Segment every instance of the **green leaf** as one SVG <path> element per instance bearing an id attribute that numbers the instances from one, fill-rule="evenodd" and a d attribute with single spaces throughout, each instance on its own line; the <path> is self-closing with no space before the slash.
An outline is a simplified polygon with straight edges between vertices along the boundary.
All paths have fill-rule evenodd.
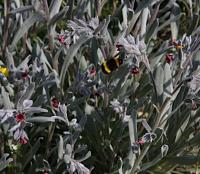
<path id="1" fill-rule="evenodd" d="M 10 162 L 12 162 L 13 160 L 12 158 L 8 158 L 9 154 L 7 154 L 7 153 L 3 154 L 3 156 L 1 157 L 1 159 L 0 159 L 0 171 L 1 171 L 4 169 L 9 165 Z M 8 159 L 7 159 L 8 158 Z"/>
<path id="2" fill-rule="evenodd" d="M 147 33 L 145 35 L 145 43 L 149 43 L 152 38 L 156 35 L 158 30 L 159 22 L 158 17 L 149 28 L 147 31 Z"/>
<path id="3" fill-rule="evenodd" d="M 23 166 L 22 169 L 24 169 L 27 165 L 33 158 L 33 157 L 37 152 L 38 151 L 41 144 L 40 145 L 40 140 L 43 138 L 38 138 L 38 139 L 35 143 L 25 155 L 24 153 L 23 164 L 22 162 Z"/>
<path id="4" fill-rule="evenodd" d="M 73 59 L 74 57 L 77 53 L 80 47 L 91 38 L 92 38 L 92 36 L 86 35 L 82 35 L 78 40 L 76 43 L 77 44 L 74 44 L 69 48 L 65 57 L 61 71 L 60 78 L 61 83 L 61 87 L 63 87 L 65 79 L 66 73 L 68 69 L 68 67 Z"/>
<path id="5" fill-rule="evenodd" d="M 163 86 L 164 76 L 164 72 L 163 68 L 161 64 L 160 63 L 156 69 L 155 68 L 154 76 L 156 88 L 158 96 L 159 103 L 162 104 L 163 100 Z"/>
<path id="6" fill-rule="evenodd" d="M 39 13 L 36 13 L 34 14 L 27 19 L 25 21 L 21 26 L 15 35 L 13 40 L 11 44 L 11 48 L 14 48 L 19 40 L 20 40 L 29 29 L 35 22 L 40 22 L 45 20 L 44 16 L 43 15 Z"/>
<path id="7" fill-rule="evenodd" d="M 4 109 L 11 109 L 12 108 L 12 104 L 9 97 L 8 93 L 6 92 L 4 87 L 2 85 L 1 90 L 1 92 L 4 106 Z"/>
<path id="8" fill-rule="evenodd" d="M 80 159 L 76 159 L 77 162 L 81 162 L 86 160 L 87 159 L 91 157 L 91 151 L 88 151 L 90 152 L 86 152 L 88 153 L 83 157 Z"/>
<path id="9" fill-rule="evenodd" d="M 172 39 L 177 39 L 179 27 L 179 23 L 176 21 L 171 21 L 170 26 L 171 27 Z M 172 19 L 179 15 L 181 12 L 179 5 L 175 2 L 174 1 L 173 7 L 171 11 L 170 18 Z"/>
<path id="10" fill-rule="evenodd" d="M 194 14 L 192 19 L 192 23 L 191 21 L 189 29 L 187 33 L 189 35 L 191 35 L 193 31 L 197 28 L 200 20 L 200 15 L 198 14 Z"/>
<path id="11" fill-rule="evenodd" d="M 34 92 L 35 87 L 35 83 L 31 83 L 26 89 L 26 90 L 19 99 L 17 103 L 17 110 L 21 111 L 23 108 L 23 101 L 26 99 L 30 99 L 32 95 Z"/>
<path id="12" fill-rule="evenodd" d="M 55 0 L 57 1 L 52 1 L 50 7 L 50 16 L 49 16 L 52 20 L 52 16 L 53 17 L 57 14 L 58 14 L 60 8 L 62 3 L 62 0 Z"/>
<path id="13" fill-rule="evenodd" d="M 135 13 L 138 13 L 139 12 L 150 5 L 153 1 L 154 0 L 143 0 L 139 2 L 138 6 L 135 11 Z"/>
<path id="14" fill-rule="evenodd" d="M 49 25 L 54 25 L 57 21 L 62 19 L 66 14 L 69 8 L 67 5 L 66 7 L 65 7 L 59 12 L 53 16 L 50 20 Z"/>
<path id="15" fill-rule="evenodd" d="M 26 5 L 28 6 L 23 6 L 19 8 L 17 8 L 9 12 L 8 14 L 14 15 L 18 13 L 23 13 L 27 11 L 29 11 L 33 9 L 33 5 Z"/>
<path id="16" fill-rule="evenodd" d="M 27 122 L 36 123 L 42 123 L 51 122 L 55 122 L 56 120 L 57 119 L 62 121 L 65 122 L 67 121 L 63 118 L 59 116 L 53 116 L 49 117 L 41 116 L 36 116 L 38 117 L 27 118 L 26 122 L 27 120 Z"/>
<path id="17" fill-rule="evenodd" d="M 64 144 L 62 136 L 59 136 L 60 140 L 58 146 L 58 158 L 59 160 L 63 159 L 64 151 Z"/>
<path id="18" fill-rule="evenodd" d="M 200 158 L 198 156 L 190 155 L 184 155 L 182 156 L 170 158 L 167 160 L 172 164 L 187 165 L 192 165 L 196 164 L 200 162 Z"/>

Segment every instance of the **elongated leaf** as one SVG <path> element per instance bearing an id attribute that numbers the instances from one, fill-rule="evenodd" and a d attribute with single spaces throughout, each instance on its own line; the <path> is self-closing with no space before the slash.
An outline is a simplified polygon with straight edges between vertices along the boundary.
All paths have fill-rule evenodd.
<path id="1" fill-rule="evenodd" d="M 29 113 L 35 113 L 48 112 L 48 110 L 43 108 L 37 107 L 27 107 L 29 108 L 25 108 L 24 111 L 24 112 Z"/>
<path id="2" fill-rule="evenodd" d="M 77 43 L 71 46 L 67 52 L 63 65 L 61 70 L 60 79 L 61 83 L 61 87 L 63 87 L 65 79 L 66 73 L 68 69 L 68 67 L 70 64 L 70 63 L 74 57 L 81 46 L 83 44 L 89 40 L 89 39 L 93 37 L 88 35 L 83 35 L 85 36 L 81 36 L 77 42 Z"/>
<path id="3" fill-rule="evenodd" d="M 188 35 L 192 34 L 192 33 L 198 26 L 200 18 L 200 15 L 196 14 L 194 14 L 193 17 L 190 27 L 188 33 Z"/>
<path id="4" fill-rule="evenodd" d="M 59 161 L 61 159 L 63 159 L 64 151 L 64 144 L 62 136 L 59 136 L 60 140 L 58 146 L 58 157 Z"/>
<path id="5" fill-rule="evenodd" d="M 25 21 L 19 29 L 15 35 L 11 45 L 11 48 L 14 48 L 19 40 L 20 40 L 32 25 L 36 22 L 40 22 L 45 20 L 44 16 L 43 15 L 39 13 L 36 13 L 34 14 L 27 19 Z"/>
<path id="6" fill-rule="evenodd" d="M 42 138 L 38 138 L 38 139 L 33 146 L 32 146 L 28 152 L 28 153 L 25 154 L 23 159 L 24 163 L 23 161 L 23 168 L 22 166 L 23 170 L 29 162 L 33 159 L 33 157 L 37 152 L 38 151 L 41 144 L 40 141 Z"/>
<path id="7" fill-rule="evenodd" d="M 9 154 L 6 153 L 5 155 L 4 153 L 0 160 L 0 171 L 1 171 L 6 168 L 9 164 L 9 163 L 13 161 L 13 159 L 12 158 L 8 158 Z"/>
<path id="8" fill-rule="evenodd" d="M 180 14 L 174 17 L 169 19 L 163 23 L 163 24 L 159 26 L 158 30 L 161 30 L 172 22 L 174 22 L 178 20 L 179 18 L 180 20 L 180 18 L 183 14 L 184 13 L 180 13 Z"/>
<path id="9" fill-rule="evenodd" d="M 156 88 L 158 96 L 159 103 L 162 103 L 163 101 L 163 88 L 164 74 L 163 68 L 161 64 L 156 68 L 154 75 L 155 74 L 154 76 Z"/>
<path id="10" fill-rule="evenodd" d="M 172 39 L 175 40 L 177 39 L 179 29 L 178 22 L 179 21 L 172 21 L 170 24 L 172 36 Z M 174 1 L 173 7 L 171 11 L 170 18 L 172 19 L 176 17 L 174 16 L 177 16 L 181 13 L 179 5 L 175 2 Z"/>
<path id="11" fill-rule="evenodd" d="M 18 101 L 17 106 L 17 110 L 21 111 L 23 107 L 23 101 L 26 99 L 30 99 L 30 98 L 34 92 L 35 84 L 36 83 L 31 83 L 27 88 L 25 92 L 24 92 Z"/>
<path id="12" fill-rule="evenodd" d="M 170 158 L 169 162 L 173 164 L 186 165 L 192 165 L 196 164 L 200 162 L 200 160 L 198 156 L 189 155 L 185 155 L 183 156 Z"/>
<path id="13" fill-rule="evenodd" d="M 88 151 L 90 152 L 86 152 L 88 153 L 83 157 L 80 159 L 76 159 L 77 162 L 81 162 L 91 157 L 91 151 Z"/>
<path id="14" fill-rule="evenodd" d="M 11 109 L 12 107 L 12 106 L 8 93 L 6 92 L 4 87 L 2 85 L 1 90 L 1 92 L 4 106 L 4 109 Z"/>
<path id="15" fill-rule="evenodd" d="M 55 0 L 57 1 L 52 1 L 50 7 L 50 18 L 51 18 L 57 14 L 58 13 L 62 3 L 62 0 Z"/>
<path id="16" fill-rule="evenodd" d="M 146 43 L 150 41 L 155 35 L 157 33 L 159 24 L 159 20 L 157 19 L 156 19 L 147 31 L 147 33 L 145 35 L 145 41 Z"/>
<path id="17" fill-rule="evenodd" d="M 154 0 L 143 0 L 141 1 L 140 1 L 136 10 L 135 9 L 135 13 L 137 13 L 150 5 L 153 1 Z"/>
<path id="18" fill-rule="evenodd" d="M 67 5 L 66 7 L 65 7 L 59 12 L 53 16 L 50 20 L 49 25 L 53 25 L 59 20 L 63 18 L 66 14 L 69 8 Z"/>
<path id="19" fill-rule="evenodd" d="M 24 7 L 17 8 L 13 10 L 8 13 L 9 14 L 15 15 L 17 13 L 23 13 L 27 11 L 29 11 L 33 9 L 33 6 L 32 5 L 28 5 L 26 6 L 22 6 Z"/>
<path id="20" fill-rule="evenodd" d="M 51 122 L 55 122 L 55 118 L 51 117 L 37 116 L 38 117 L 27 118 L 26 120 L 27 122 L 36 123 L 42 123 Z"/>

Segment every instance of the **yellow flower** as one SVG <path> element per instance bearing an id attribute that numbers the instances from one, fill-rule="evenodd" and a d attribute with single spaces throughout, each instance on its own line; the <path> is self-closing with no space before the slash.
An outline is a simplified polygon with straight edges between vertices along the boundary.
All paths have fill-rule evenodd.
<path id="1" fill-rule="evenodd" d="M 8 77 L 9 73 L 9 72 L 8 68 L 4 65 L 0 65 L 0 74 L 1 72 L 4 76 Z"/>

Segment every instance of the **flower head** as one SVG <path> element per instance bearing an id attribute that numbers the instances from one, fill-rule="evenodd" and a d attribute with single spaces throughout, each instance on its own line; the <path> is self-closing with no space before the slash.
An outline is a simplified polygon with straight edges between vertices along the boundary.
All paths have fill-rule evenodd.
<path id="1" fill-rule="evenodd" d="M 28 143 L 28 139 L 25 137 L 20 137 L 19 142 L 21 144 L 27 144 Z"/>
<path id="2" fill-rule="evenodd" d="M 165 58 L 166 62 L 169 64 L 174 60 L 174 56 L 171 52 L 170 54 L 167 54 Z"/>
<path id="3" fill-rule="evenodd" d="M 15 117 L 16 121 L 19 122 L 24 122 L 26 118 L 24 113 L 18 113 Z"/>
<path id="4" fill-rule="evenodd" d="M 133 67 L 132 69 L 131 67 L 130 73 L 134 75 L 140 74 L 139 73 L 139 68 L 137 67 Z"/>
<path id="5" fill-rule="evenodd" d="M 58 108 L 60 104 L 60 103 L 57 98 L 53 97 L 51 100 L 51 104 L 54 109 L 58 109 Z"/>

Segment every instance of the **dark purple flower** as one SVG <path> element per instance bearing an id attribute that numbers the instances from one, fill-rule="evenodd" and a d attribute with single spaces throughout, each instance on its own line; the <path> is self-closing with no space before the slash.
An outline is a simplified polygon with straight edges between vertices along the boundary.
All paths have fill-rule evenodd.
<path id="1" fill-rule="evenodd" d="M 19 142 L 21 144 L 27 144 L 28 143 L 28 139 L 24 137 L 20 137 Z"/>
<path id="2" fill-rule="evenodd" d="M 55 97 L 51 99 L 51 104 L 53 108 L 57 109 L 59 107 L 60 103 L 58 100 L 59 99 L 56 99 Z"/>
<path id="3" fill-rule="evenodd" d="M 19 122 L 24 122 L 26 118 L 25 114 L 23 113 L 18 113 L 15 117 L 16 121 Z"/>
<path id="4" fill-rule="evenodd" d="M 170 54 L 167 54 L 165 58 L 166 62 L 169 64 L 174 60 L 174 56 L 171 52 Z"/>
<path id="5" fill-rule="evenodd" d="M 131 74 L 134 75 L 140 74 L 139 73 L 139 68 L 137 67 L 133 67 L 131 70 Z"/>

